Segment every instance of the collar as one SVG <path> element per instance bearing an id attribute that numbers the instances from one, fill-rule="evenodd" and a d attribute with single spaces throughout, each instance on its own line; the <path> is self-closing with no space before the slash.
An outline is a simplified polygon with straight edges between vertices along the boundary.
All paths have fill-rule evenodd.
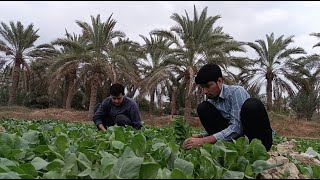
<path id="1" fill-rule="evenodd" d="M 220 92 L 218 97 L 217 97 L 213 99 L 212 100 L 216 102 L 218 102 L 220 98 L 224 100 L 226 96 L 225 95 L 225 85 L 223 84 Z"/>
<path id="2" fill-rule="evenodd" d="M 219 95 L 220 98 L 225 99 L 225 86 L 223 83 L 222 86 L 221 91 Z"/>

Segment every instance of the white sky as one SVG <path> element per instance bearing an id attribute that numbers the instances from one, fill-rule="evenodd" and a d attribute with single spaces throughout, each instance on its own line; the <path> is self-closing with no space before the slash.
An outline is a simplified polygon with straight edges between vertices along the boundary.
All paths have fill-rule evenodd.
<path id="1" fill-rule="evenodd" d="M 106 20 L 112 12 L 117 22 L 115 29 L 123 31 L 131 39 L 143 43 L 139 35 L 140 34 L 147 36 L 150 31 L 156 29 L 168 29 L 176 23 L 169 18 L 174 12 L 184 16 L 184 9 L 188 12 L 190 16 L 193 16 L 193 5 L 196 5 L 199 14 L 204 7 L 208 6 L 208 15 L 214 16 L 219 14 L 223 17 L 217 21 L 216 25 L 223 26 L 225 32 L 234 37 L 234 39 L 242 41 L 253 41 L 259 39 L 265 39 L 265 35 L 274 32 L 276 37 L 283 35 L 287 37 L 291 35 L 295 36 L 295 42 L 294 46 L 299 46 L 305 49 L 308 54 L 320 52 L 320 48 L 312 48 L 320 39 L 308 35 L 313 32 L 320 32 L 320 2 L 313 1 L 295 2 L 285 1 L 281 2 L 271 1 L 262 1 L 250 2 L 242 1 L 238 2 L 226 1 L 187 1 L 183 2 L 155 1 L 149 1 L 145 2 L 137 1 L 117 1 L 113 2 L 89 1 L 69 2 L 61 1 L 42 1 L 38 2 L 32 1 L 0 1 L 0 21 L 7 23 L 12 20 L 15 21 L 21 21 L 25 26 L 31 23 L 38 29 L 40 37 L 36 44 L 47 43 L 57 38 L 64 36 L 65 28 L 70 32 L 80 33 L 80 27 L 76 25 L 75 20 L 81 20 L 91 23 L 90 16 L 100 14 L 103 21 Z M 252 52 L 248 51 L 247 55 L 252 56 Z"/>

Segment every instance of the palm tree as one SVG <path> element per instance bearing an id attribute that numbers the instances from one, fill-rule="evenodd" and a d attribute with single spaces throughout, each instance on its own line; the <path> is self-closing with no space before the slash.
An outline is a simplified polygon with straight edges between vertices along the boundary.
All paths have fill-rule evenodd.
<path id="1" fill-rule="evenodd" d="M 91 25 L 85 22 L 81 21 L 75 21 L 82 29 L 83 35 L 88 41 L 88 46 L 92 48 L 89 53 L 91 58 L 85 61 L 83 68 L 79 76 L 82 77 L 91 84 L 90 97 L 89 113 L 88 117 L 91 121 L 94 112 L 94 108 L 96 104 L 97 90 L 103 80 L 110 79 L 113 84 L 115 81 L 115 71 L 110 63 L 109 52 L 110 43 L 111 45 L 113 39 L 119 37 L 123 37 L 126 35 L 122 32 L 113 30 L 116 24 L 116 20 L 112 19 L 112 13 L 106 22 L 101 22 L 100 15 L 96 17 L 91 16 Z"/>
<path id="2" fill-rule="evenodd" d="M 298 118 L 305 117 L 309 120 L 311 119 L 312 115 L 316 109 L 320 102 L 319 88 L 320 86 L 320 56 L 316 55 L 312 55 L 310 56 L 298 58 L 289 65 L 293 72 L 288 72 L 285 74 L 287 78 L 291 80 L 298 89 L 298 94 L 292 100 L 291 105 L 298 115 Z"/>
<path id="3" fill-rule="evenodd" d="M 32 23 L 25 28 L 19 20 L 16 24 L 12 21 L 8 25 L 1 21 L 0 32 L 1 35 L 5 41 L 0 40 L 0 51 L 4 51 L 8 55 L 10 56 L 13 62 L 12 83 L 9 94 L 9 98 L 8 105 L 16 104 L 16 96 L 18 85 L 20 74 L 21 66 L 27 69 L 27 77 L 29 77 L 29 66 L 27 61 L 30 57 L 29 55 L 32 50 L 34 50 L 34 43 L 39 37 L 37 34 L 38 30 L 34 30 L 34 27 Z"/>
<path id="4" fill-rule="evenodd" d="M 298 47 L 288 48 L 289 45 L 294 42 L 293 39 L 294 36 L 290 36 L 284 39 L 284 34 L 275 40 L 273 32 L 271 35 L 266 35 L 267 41 L 261 40 L 256 40 L 255 43 L 251 42 L 246 43 L 249 47 L 253 48 L 259 57 L 255 61 L 259 67 L 254 69 L 256 72 L 257 78 L 254 82 L 261 82 L 261 79 L 267 79 L 266 93 L 267 91 L 267 110 L 271 110 L 272 106 L 272 92 L 276 87 L 280 87 L 284 90 L 288 92 L 289 94 L 293 94 L 292 86 L 281 76 L 285 73 L 286 69 L 286 64 L 290 63 L 293 59 L 291 56 L 295 54 L 305 54 L 305 52 L 302 48 Z M 275 85 L 272 85 L 274 81 Z"/>
<path id="5" fill-rule="evenodd" d="M 309 35 L 314 36 L 320 39 L 320 33 L 312 33 Z M 320 47 L 320 42 L 317 43 L 317 44 L 313 46 L 313 48 L 318 47 Z M 319 102 L 318 109 L 318 114 L 320 114 L 320 104 Z M 320 61 L 317 62 L 320 63 Z M 320 87 L 317 88 L 320 89 Z"/>
<path id="6" fill-rule="evenodd" d="M 312 33 L 309 35 L 314 36 L 320 39 L 320 33 Z M 319 42 L 313 46 L 313 48 L 318 47 L 320 47 L 320 42 Z"/>
<path id="7" fill-rule="evenodd" d="M 128 39 L 119 39 L 115 44 L 110 44 L 109 51 L 109 55 L 110 63 L 114 70 L 114 76 L 116 81 L 123 84 L 127 90 L 127 96 L 133 98 L 137 91 L 141 86 L 144 68 L 141 66 L 140 59 L 143 59 L 145 56 L 145 54 L 139 43 L 132 41 Z"/>
<path id="8" fill-rule="evenodd" d="M 52 81 L 48 78 L 48 73 L 49 68 L 54 62 L 55 58 L 59 56 L 61 52 L 52 45 L 50 44 L 42 44 L 38 46 L 37 46 L 35 50 L 30 53 L 31 58 L 32 56 L 32 60 L 30 63 L 30 67 L 31 71 L 30 76 L 30 91 L 29 91 L 24 99 L 24 105 L 31 105 L 35 104 L 34 101 L 40 97 L 44 97 L 48 100 L 51 98 L 48 93 L 48 88 Z M 55 87 L 57 89 L 61 89 L 56 87 Z"/>
<path id="9" fill-rule="evenodd" d="M 194 5 L 194 15 L 193 20 L 190 19 L 188 14 L 186 11 L 186 16 L 181 16 L 176 13 L 173 14 L 170 18 L 176 22 L 177 24 L 168 31 L 162 30 L 156 30 L 151 33 L 153 33 L 168 38 L 175 43 L 175 51 L 176 59 L 180 59 L 172 63 L 179 67 L 183 73 L 183 78 L 186 89 L 185 90 L 185 109 L 184 114 L 185 118 L 190 117 L 191 111 L 191 99 L 192 93 L 195 87 L 194 82 L 193 84 L 194 77 L 199 67 L 209 61 L 214 60 L 215 55 L 221 56 L 226 54 L 229 52 L 225 52 L 233 48 L 224 48 L 220 45 L 225 43 L 232 39 L 231 37 L 223 33 L 221 27 L 217 27 L 213 30 L 213 25 L 220 17 L 219 15 L 215 16 L 207 16 L 207 7 L 203 9 L 203 10 L 199 16 Z M 220 46 L 213 46 L 218 45 Z"/>
<path id="10" fill-rule="evenodd" d="M 154 105 L 154 101 L 156 90 L 158 85 L 162 84 L 165 86 L 163 82 L 168 79 L 171 73 L 170 67 L 168 61 L 173 59 L 173 55 L 170 47 L 173 43 L 168 39 L 150 34 L 149 33 L 150 39 L 140 34 L 140 37 L 144 40 L 145 44 L 143 46 L 147 54 L 144 60 L 145 63 L 144 68 L 146 71 L 147 77 L 146 75 L 147 82 L 144 87 L 149 91 L 150 99 L 150 112 L 153 113 L 155 104 Z M 159 89 L 163 89 L 163 87 L 159 87 Z"/>
<path id="11" fill-rule="evenodd" d="M 6 60 L 4 58 L 0 58 L 0 91 L 0 105 L 3 105 L 7 104 L 8 100 L 8 88 L 10 77 L 10 71 L 11 69 L 9 65 L 7 63 L 6 65 Z"/>
<path id="12" fill-rule="evenodd" d="M 51 43 L 54 45 L 59 45 L 63 47 L 63 52 L 57 57 L 55 63 L 51 67 L 49 72 L 51 73 L 51 79 L 50 90 L 52 94 L 52 89 L 56 89 L 57 85 L 61 83 L 61 79 L 64 79 L 65 86 L 64 87 L 64 92 L 63 105 L 66 109 L 70 109 L 72 100 L 75 93 L 80 80 L 77 76 L 77 71 L 82 62 L 86 59 L 90 59 L 90 56 L 88 55 L 90 46 L 87 45 L 88 41 L 82 36 L 73 34 L 73 36 L 66 31 L 66 38 L 59 38 Z"/>

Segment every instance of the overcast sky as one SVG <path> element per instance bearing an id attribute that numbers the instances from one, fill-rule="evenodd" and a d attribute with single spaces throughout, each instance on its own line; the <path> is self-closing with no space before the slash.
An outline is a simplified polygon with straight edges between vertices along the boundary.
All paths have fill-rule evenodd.
<path id="1" fill-rule="evenodd" d="M 139 1 L 129 2 L 94 2 L 90 1 L 72 2 L 57 1 L 25 2 L 6 2 L 0 1 L 0 21 L 7 23 L 10 21 L 20 21 L 26 26 L 32 22 L 37 30 L 38 28 L 40 37 L 36 44 L 47 43 L 59 37 L 63 37 L 65 32 L 65 28 L 70 32 L 81 33 L 80 29 L 74 20 L 80 20 L 90 22 L 90 15 L 94 15 L 101 14 L 102 20 L 106 20 L 112 13 L 117 22 L 115 29 L 123 31 L 131 39 L 141 43 L 142 41 L 138 34 L 147 36 L 150 31 L 156 29 L 167 29 L 176 24 L 170 18 L 173 12 L 184 16 L 184 9 L 188 12 L 190 16 L 193 16 L 193 5 L 196 5 L 199 14 L 204 7 L 208 6 L 208 15 L 212 16 L 219 15 L 223 17 L 217 21 L 216 25 L 223 26 L 225 32 L 234 37 L 234 39 L 242 41 L 253 41 L 259 39 L 265 39 L 265 35 L 274 32 L 276 37 L 283 35 L 287 36 L 294 35 L 295 45 L 304 48 L 309 54 L 313 53 L 320 52 L 320 48 L 312 48 L 320 39 L 308 35 L 313 32 L 320 32 L 320 2 L 291 2 L 259 1 L 255 2 L 209 1 L 197 1 L 175 2 L 164 1 L 144 2 Z"/>

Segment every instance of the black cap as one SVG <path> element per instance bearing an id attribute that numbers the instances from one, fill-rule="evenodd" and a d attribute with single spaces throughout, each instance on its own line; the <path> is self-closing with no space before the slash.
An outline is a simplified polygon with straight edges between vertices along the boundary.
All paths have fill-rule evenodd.
<path id="1" fill-rule="evenodd" d="M 195 83 L 198 84 L 206 84 L 210 81 L 214 81 L 217 82 L 218 78 L 223 76 L 220 68 L 218 65 L 214 64 L 207 64 L 200 68 L 200 70 L 198 72 L 196 77 L 195 78 Z"/>

